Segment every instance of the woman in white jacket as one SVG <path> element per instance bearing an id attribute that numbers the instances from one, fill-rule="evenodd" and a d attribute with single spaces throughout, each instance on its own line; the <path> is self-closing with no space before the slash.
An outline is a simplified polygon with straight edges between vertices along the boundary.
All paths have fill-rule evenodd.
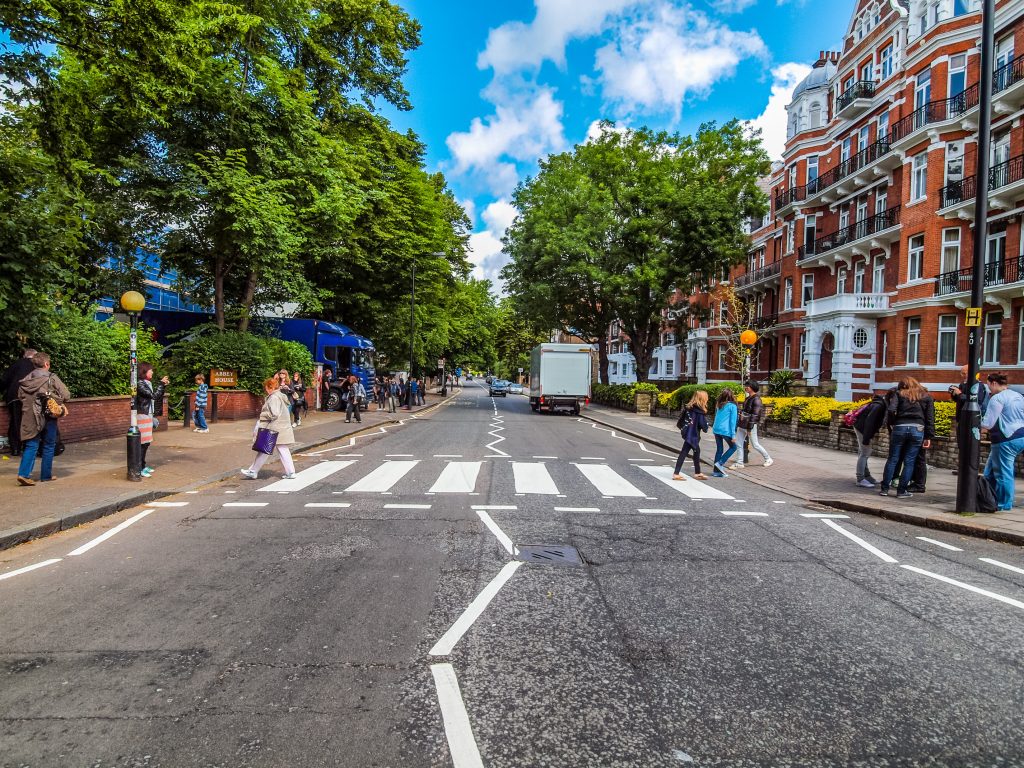
<path id="1" fill-rule="evenodd" d="M 284 479 L 295 478 L 295 471 L 289 447 L 295 442 L 291 419 L 291 402 L 289 397 L 279 390 L 280 383 L 277 377 L 271 377 L 264 381 L 264 388 L 267 396 L 253 433 L 261 427 L 277 433 L 276 449 L 285 472 Z M 251 479 L 255 479 L 260 469 L 270 457 L 271 454 L 257 453 L 251 467 L 241 470 L 241 474 Z"/>

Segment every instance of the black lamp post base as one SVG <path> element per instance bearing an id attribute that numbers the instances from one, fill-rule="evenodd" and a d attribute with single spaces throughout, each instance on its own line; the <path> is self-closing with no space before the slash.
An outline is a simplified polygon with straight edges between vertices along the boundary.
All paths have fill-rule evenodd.
<path id="1" fill-rule="evenodd" d="M 129 432 L 127 436 L 127 478 L 129 481 L 138 482 L 143 479 L 141 474 L 142 466 L 141 435 L 137 432 L 133 433 Z"/>

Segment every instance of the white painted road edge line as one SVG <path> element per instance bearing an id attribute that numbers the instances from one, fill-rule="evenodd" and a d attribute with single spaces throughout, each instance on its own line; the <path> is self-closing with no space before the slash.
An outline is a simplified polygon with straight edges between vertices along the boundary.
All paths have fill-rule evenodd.
<path id="1" fill-rule="evenodd" d="M 837 523 L 825 518 L 822 522 L 840 533 L 875 555 L 887 563 L 898 563 L 896 559 L 885 553 L 841 526 Z"/>
<path id="2" fill-rule="evenodd" d="M 452 761 L 455 768 L 483 768 L 483 764 L 471 726 L 453 666 L 445 663 L 430 665 L 432 671 Z"/>
<path id="3" fill-rule="evenodd" d="M 515 505 L 472 505 L 470 509 L 477 510 L 508 510 L 513 511 L 519 508 Z"/>
<path id="4" fill-rule="evenodd" d="M 517 551 L 511 540 L 488 514 L 479 508 L 475 508 L 479 517 L 510 555 L 515 556 Z M 497 509 L 497 507 L 491 507 L 491 509 Z M 515 507 L 510 508 L 515 510 Z"/>
<path id="5" fill-rule="evenodd" d="M 917 539 L 937 546 L 948 550 L 960 552 L 963 551 L 962 549 L 946 543 L 928 537 L 920 536 L 916 536 Z M 1024 573 L 1024 571 L 1020 572 Z"/>
<path id="6" fill-rule="evenodd" d="M 989 558 L 979 558 L 979 560 L 1020 574 L 1024 574 L 1024 569 L 1011 565 Z"/>
<path id="7" fill-rule="evenodd" d="M 129 519 L 124 521 L 98 537 L 69 553 L 68 556 L 78 556 L 88 551 L 94 547 L 125 529 L 134 523 L 155 511 L 151 509 L 146 509 Z"/>
<path id="8" fill-rule="evenodd" d="M 452 626 L 442 637 L 428 653 L 432 656 L 447 656 L 465 633 L 479 617 L 503 586 L 523 563 L 522 561 L 514 561 L 506 564 L 499 573 L 480 593 L 470 604 Z"/>
<path id="9" fill-rule="evenodd" d="M 900 567 L 911 571 L 964 589 L 993 599 L 1024 610 L 1024 602 L 1023 602 L 946 577 L 914 566 L 906 565 L 901 565 Z"/>
<path id="10" fill-rule="evenodd" d="M 553 508 L 555 512 L 584 513 L 599 513 L 601 509 L 592 507 L 561 507 L 557 506 Z"/>
<path id="11" fill-rule="evenodd" d="M 683 515 L 687 514 L 685 510 L 667 509 L 650 509 L 638 508 L 637 511 L 644 514 L 654 514 L 677 515 Z"/>
<path id="12" fill-rule="evenodd" d="M 334 502 L 321 502 L 317 503 L 307 503 L 303 506 L 307 508 L 348 508 L 352 505 L 350 503 Z"/>
<path id="13" fill-rule="evenodd" d="M 768 513 L 762 512 L 727 510 L 722 510 L 720 514 L 727 516 L 741 516 L 764 517 L 769 517 Z"/>
<path id="14" fill-rule="evenodd" d="M 801 513 L 800 517 L 818 519 L 849 519 L 849 516 L 844 514 L 822 513 Z"/>
<path id="15" fill-rule="evenodd" d="M 221 505 L 224 507 L 244 507 L 259 508 L 268 506 L 269 502 L 231 502 Z"/>
<path id="16" fill-rule="evenodd" d="M 385 504 L 382 506 L 386 509 L 397 509 L 420 510 L 430 510 L 433 506 L 429 504 L 408 504 L 393 503 L 389 504 Z"/>
<path id="17" fill-rule="evenodd" d="M 0 575 L 0 580 L 6 579 L 28 572 L 47 566 L 63 561 L 62 558 L 54 558 L 38 563 L 20 568 Z"/>

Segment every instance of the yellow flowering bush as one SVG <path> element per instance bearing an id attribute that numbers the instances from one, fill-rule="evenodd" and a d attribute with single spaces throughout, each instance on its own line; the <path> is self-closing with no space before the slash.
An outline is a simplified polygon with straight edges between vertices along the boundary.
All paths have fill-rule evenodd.
<path id="1" fill-rule="evenodd" d="M 765 405 L 771 404 L 773 408 L 770 418 L 774 421 L 788 422 L 791 418 L 793 406 L 803 405 L 799 423 L 822 424 L 830 424 L 832 410 L 848 412 L 868 403 L 871 399 L 864 399 L 855 402 L 847 401 L 839 401 L 833 398 L 815 397 L 766 397 L 762 399 Z M 948 401 L 935 401 L 935 432 L 937 437 L 947 437 L 951 436 L 952 422 L 955 413 L 955 403 Z"/>

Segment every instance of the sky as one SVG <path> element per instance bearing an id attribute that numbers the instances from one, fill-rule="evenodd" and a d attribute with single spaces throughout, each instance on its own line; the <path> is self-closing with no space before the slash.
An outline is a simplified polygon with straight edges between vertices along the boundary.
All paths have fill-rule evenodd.
<path id="1" fill-rule="evenodd" d="M 422 46 L 411 54 L 405 81 L 415 108 L 408 112 L 382 110 L 398 130 L 412 129 L 426 143 L 428 170 L 442 171 L 474 224 L 470 244 L 475 276 L 489 278 L 500 291 L 499 272 L 508 259 L 501 249 L 501 237 L 517 213 L 510 200 L 517 184 L 536 173 L 538 160 L 585 141 L 600 120 L 691 134 L 707 121 L 746 120 L 761 128 L 770 156 L 780 158 L 785 137 L 785 107 L 796 84 L 806 75 L 821 50 L 839 50 L 857 0 L 454 0 L 394 0 L 422 24 Z"/>

